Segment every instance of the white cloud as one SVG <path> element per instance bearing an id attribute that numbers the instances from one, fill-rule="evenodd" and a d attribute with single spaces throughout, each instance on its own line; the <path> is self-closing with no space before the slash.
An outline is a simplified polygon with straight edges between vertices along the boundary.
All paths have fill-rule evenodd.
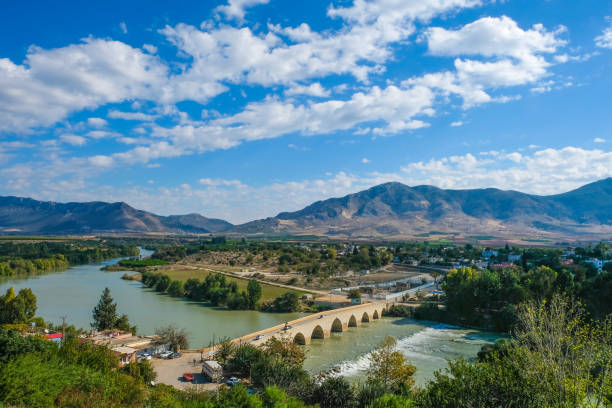
<path id="1" fill-rule="evenodd" d="M 367 158 L 365 157 L 361 159 L 361 163 L 366 164 L 370 163 L 370 160 Z"/>
<path id="2" fill-rule="evenodd" d="M 64 134 L 60 136 L 60 141 L 75 146 L 82 146 L 86 144 L 87 143 L 87 139 L 81 136 L 72 134 Z"/>
<path id="3" fill-rule="evenodd" d="M 120 28 L 122 33 L 125 34 L 127 34 L 128 30 L 127 29 L 127 24 L 125 22 L 121 22 L 119 25 Z"/>
<path id="4" fill-rule="evenodd" d="M 464 122 L 462 121 L 455 121 L 450 124 L 451 127 L 459 127 L 464 125 Z"/>
<path id="5" fill-rule="evenodd" d="M 605 48 L 612 49 L 612 24 L 611 25 L 603 30 L 602 34 L 596 37 L 594 41 L 595 41 L 596 46 L 603 48 Z M 612 22 L 612 19 L 608 17 L 608 21 L 609 20 Z"/>
<path id="6" fill-rule="evenodd" d="M 140 112 L 124 112 L 116 110 L 110 110 L 107 115 L 109 118 L 116 119 L 130 120 L 145 121 L 152 121 L 156 119 L 156 115 L 147 114 Z"/>
<path id="7" fill-rule="evenodd" d="M 594 138 L 593 142 L 596 143 L 605 143 L 606 141 L 607 140 L 597 137 L 595 138 Z"/>
<path id="8" fill-rule="evenodd" d="M 427 42 L 430 54 L 441 56 L 476 56 L 484 59 L 456 58 L 454 62 L 455 70 L 427 74 L 407 80 L 405 84 L 421 84 L 438 90 L 445 96 L 454 94 L 462 98 L 464 108 L 469 108 L 476 105 L 491 102 L 505 102 L 516 100 L 517 96 L 500 95 L 495 97 L 490 94 L 491 90 L 507 87 L 536 83 L 549 75 L 548 69 L 551 65 L 542 54 L 548 54 L 556 52 L 558 48 L 564 46 L 566 42 L 557 37 L 564 30 L 548 31 L 539 23 L 528 30 L 523 30 L 509 17 L 504 16 L 500 18 L 485 17 L 468 24 L 456 30 L 435 27 L 427 29 L 420 40 Z"/>
<path id="9" fill-rule="evenodd" d="M 158 50 L 159 49 L 155 46 L 151 44 L 145 44 L 141 47 L 149 53 L 152 54 L 156 54 Z"/>
<path id="10" fill-rule="evenodd" d="M 108 123 L 107 121 L 101 118 L 93 117 L 91 117 L 87 119 L 87 122 L 89 126 L 98 128 L 106 126 Z"/>
<path id="11" fill-rule="evenodd" d="M 87 108 L 94 108 L 103 104 L 137 98 L 157 99 L 154 89 L 159 89 L 166 80 L 166 67 L 156 58 L 121 42 L 89 38 L 83 42 L 56 49 L 46 50 L 36 47 L 30 47 L 23 65 L 17 65 L 8 59 L 0 59 L 0 132 L 22 132 L 40 126 L 47 126 L 65 118 L 70 113 Z"/>
<path id="12" fill-rule="evenodd" d="M 574 147 L 567 147 L 560 149 L 542 149 L 526 155 L 514 152 L 501 157 L 478 159 L 470 154 L 410 163 L 402 167 L 404 181 L 410 184 L 431 184 L 444 188 L 480 188 L 495 187 L 503 189 L 510 189 L 537 194 L 555 194 L 570 190 L 586 183 L 612 176 L 612 153 L 596 149 L 590 150 Z"/>
<path id="13" fill-rule="evenodd" d="M 219 13 L 223 13 L 227 17 L 231 19 L 243 20 L 246 12 L 245 9 L 254 6 L 263 4 L 267 4 L 270 0 L 228 0 L 228 4 L 219 6 L 214 10 Z"/>
<path id="14" fill-rule="evenodd" d="M 330 91 L 322 87 L 322 86 L 318 81 L 307 86 L 305 85 L 296 85 L 289 88 L 285 91 L 285 95 L 289 96 L 300 95 L 305 95 L 319 97 L 326 97 L 330 96 Z"/>
<path id="15" fill-rule="evenodd" d="M 107 156 L 103 155 L 97 155 L 95 156 L 89 157 L 89 162 L 93 165 L 99 167 L 108 167 L 112 166 L 114 162 L 112 157 Z"/>
<path id="16" fill-rule="evenodd" d="M 424 36 L 428 46 L 429 54 L 440 56 L 476 55 L 488 57 L 498 56 L 509 56 L 518 59 L 530 58 L 535 53 L 553 53 L 566 42 L 557 38 L 557 32 L 548 32 L 542 24 L 537 24 L 528 30 L 521 29 L 515 21 L 505 15 L 499 18 L 491 17 L 485 17 L 468 24 L 457 30 L 449 30 L 438 27 L 433 27 L 426 30 Z"/>

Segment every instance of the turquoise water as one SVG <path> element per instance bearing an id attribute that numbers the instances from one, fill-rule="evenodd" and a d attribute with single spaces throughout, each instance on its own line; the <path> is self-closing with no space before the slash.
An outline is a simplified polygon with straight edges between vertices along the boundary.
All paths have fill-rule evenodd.
<path id="1" fill-rule="evenodd" d="M 92 320 L 91 313 L 105 287 L 109 287 L 110 291 L 118 306 L 118 313 L 127 314 L 132 324 L 136 324 L 140 334 L 153 334 L 156 328 L 170 323 L 187 330 L 190 346 L 194 348 L 208 346 L 210 342 L 221 337 L 237 337 L 282 323 L 303 316 L 297 313 L 287 314 L 262 313 L 254 311 L 235 311 L 212 307 L 185 299 L 170 297 L 142 287 L 141 282 L 121 280 L 121 276 L 126 272 L 108 272 L 99 270 L 105 265 L 116 263 L 116 259 L 105 262 L 76 266 L 60 272 L 23 278 L 13 278 L 0 280 L 0 293 L 4 293 L 11 285 L 17 290 L 27 287 L 31 288 L 37 297 L 38 305 L 37 315 L 41 316 L 47 321 L 57 323 L 61 322 L 61 316 L 67 316 L 67 322 L 78 327 L 89 328 Z M 144 250 L 142 255 L 149 255 Z"/>
<path id="2" fill-rule="evenodd" d="M 417 367 L 416 378 L 417 385 L 424 385 L 426 381 L 433 378 L 433 372 L 447 367 L 447 359 L 454 360 L 460 357 L 468 359 L 475 358 L 482 345 L 494 342 L 500 335 L 474 330 L 464 329 L 439 323 L 416 321 L 412 319 L 394 318 L 385 318 L 356 327 L 342 333 L 332 333 L 330 338 L 323 340 L 312 340 L 311 344 L 306 346 L 307 356 L 304 367 L 313 374 L 336 367 L 340 369 L 338 374 L 355 381 L 363 381 L 367 377 L 369 364 L 369 355 L 383 340 L 389 334 L 397 340 L 397 349 Z"/>

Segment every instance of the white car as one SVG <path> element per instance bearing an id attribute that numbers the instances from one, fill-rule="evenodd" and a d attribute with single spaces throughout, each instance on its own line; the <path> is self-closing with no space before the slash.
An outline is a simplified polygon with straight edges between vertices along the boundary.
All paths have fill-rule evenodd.
<path id="1" fill-rule="evenodd" d="M 262 334 L 258 335 L 257 335 L 254 340 L 257 340 L 255 341 L 263 339 L 266 336 Z"/>
<path id="2" fill-rule="evenodd" d="M 172 351 L 168 351 L 166 352 L 160 353 L 158 357 L 161 359 L 166 359 L 174 353 Z"/>

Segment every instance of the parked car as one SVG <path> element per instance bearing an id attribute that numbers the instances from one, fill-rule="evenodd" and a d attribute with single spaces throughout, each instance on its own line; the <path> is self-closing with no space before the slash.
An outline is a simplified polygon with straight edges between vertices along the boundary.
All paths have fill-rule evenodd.
<path id="1" fill-rule="evenodd" d="M 173 352 L 175 353 L 171 353 L 169 357 L 168 355 L 168 359 L 172 359 L 177 358 L 181 356 L 181 353 L 179 352 Z"/>
<path id="2" fill-rule="evenodd" d="M 227 385 L 229 385 L 231 387 L 239 383 L 240 381 L 241 380 L 236 377 L 231 377 L 226 381 Z"/>
<path id="3" fill-rule="evenodd" d="M 189 372 L 187 372 L 183 374 L 183 377 L 185 381 L 191 382 L 195 380 L 195 376 L 191 373 Z"/>
<path id="4" fill-rule="evenodd" d="M 256 336 L 255 339 L 256 340 L 260 340 L 264 338 L 265 336 L 266 335 L 260 334 Z"/>
<path id="5" fill-rule="evenodd" d="M 166 351 L 159 354 L 158 357 L 161 359 L 166 359 L 170 357 L 170 356 L 174 353 L 170 351 Z"/>

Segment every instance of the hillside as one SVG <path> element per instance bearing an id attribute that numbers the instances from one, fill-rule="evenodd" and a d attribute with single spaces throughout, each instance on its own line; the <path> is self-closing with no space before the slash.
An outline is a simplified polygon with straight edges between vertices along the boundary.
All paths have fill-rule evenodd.
<path id="1" fill-rule="evenodd" d="M 274 217 L 251 222 L 234 227 L 231 231 L 236 233 L 293 234 L 307 234 L 356 237 L 361 236 L 410 237 L 427 236 L 433 233 L 440 234 L 469 235 L 490 234 L 496 236 L 520 235 L 526 237 L 554 237 L 591 235 L 612 236 L 612 178 L 608 178 L 559 195 L 541 196 L 496 189 L 446 190 L 431 186 L 410 187 L 396 182 L 382 184 L 357 193 L 316 202 L 298 211 L 281 213 Z"/>
<path id="2" fill-rule="evenodd" d="M 113 203 L 99 202 L 73 203 L 62 203 L 39 201 L 30 198 L 10 197 L 0 197 L 0 233 L 23 234 L 52 234 L 56 235 L 73 234 L 108 233 L 211 233 L 223 231 L 231 228 L 232 224 L 222 220 L 206 218 L 198 214 L 178 215 L 166 217 L 135 209 L 127 204 L 122 202 Z"/>

